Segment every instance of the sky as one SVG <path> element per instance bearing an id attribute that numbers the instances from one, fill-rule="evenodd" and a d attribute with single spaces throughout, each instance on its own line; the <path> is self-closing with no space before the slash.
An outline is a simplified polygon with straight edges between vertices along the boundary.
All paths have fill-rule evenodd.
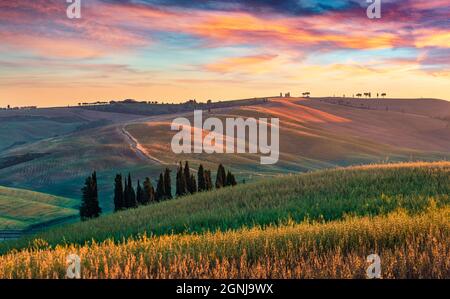
<path id="1" fill-rule="evenodd" d="M 450 100 L 450 3 L 446 0 L 382 0 L 382 18 L 370 19 L 366 16 L 367 0 L 232 0 L 222 1 L 189 0 L 81 0 L 81 19 L 69 19 L 66 14 L 68 3 L 64 0 L 0 0 L 0 106 L 56 106 L 75 105 L 80 102 L 106 101 L 132 98 L 140 100 L 167 102 L 181 102 L 189 99 L 206 100 L 226 100 L 277 95 L 281 92 L 291 92 L 295 97 L 308 90 L 314 96 L 351 96 L 359 92 L 386 93 L 391 97 L 406 97 L 411 98 L 430 97 Z"/>

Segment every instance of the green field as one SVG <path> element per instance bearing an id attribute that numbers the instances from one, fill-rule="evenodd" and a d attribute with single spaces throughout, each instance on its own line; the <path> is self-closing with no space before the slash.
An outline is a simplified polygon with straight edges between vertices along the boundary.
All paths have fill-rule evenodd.
<path id="1" fill-rule="evenodd" d="M 50 195 L 31 191 L 10 188 L 0 187 L 0 230 L 25 230 L 37 225 L 48 223 L 65 219 L 71 217 L 78 215 L 77 207 L 79 203 L 75 200 Z"/>
<path id="2" fill-rule="evenodd" d="M 249 154 L 208 154 L 174 155 L 170 148 L 171 137 L 176 133 L 170 130 L 170 124 L 173 119 L 180 116 L 191 117 L 194 106 L 183 106 L 182 113 L 151 116 L 133 115 L 145 105 L 148 114 L 175 112 L 163 109 L 179 107 L 176 105 L 162 105 L 157 107 L 165 111 L 154 110 L 155 105 L 141 104 L 123 104 L 78 108 L 37 109 L 28 111 L 0 111 L 0 127 L 4 128 L 1 138 L 7 148 L 0 151 L 0 163 L 15 161 L 22 162 L 0 169 L 0 185 L 31 190 L 79 200 L 81 196 L 81 188 L 86 177 L 95 170 L 98 174 L 99 196 L 102 209 L 107 213 L 113 209 L 113 181 L 116 173 L 126 174 L 130 171 L 135 180 L 149 177 L 155 180 L 161 171 L 168 165 L 173 169 L 179 160 L 188 160 L 194 169 L 201 163 L 214 172 L 220 162 L 236 174 L 239 182 L 244 179 L 248 182 L 284 174 L 304 172 L 329 168 L 376 163 L 416 161 L 437 161 L 449 159 L 450 127 L 444 119 L 449 110 L 450 104 L 445 101 L 415 100 L 403 100 L 401 106 L 397 101 L 386 99 L 363 102 L 373 106 L 372 110 L 355 107 L 333 104 L 321 99 L 275 99 L 263 103 L 259 100 L 216 103 L 210 113 L 205 109 L 205 117 L 280 117 L 280 161 L 274 165 L 260 165 L 259 155 Z M 136 152 L 123 132 L 124 127 L 151 156 L 165 163 L 162 165 Z M 20 159 L 28 156 L 36 157 L 32 160 Z M 388 104 L 389 112 L 384 109 Z M 377 105 L 383 108 L 375 109 Z"/>
<path id="3" fill-rule="evenodd" d="M 305 221 L 327 221 L 340 220 L 348 216 L 368 216 L 385 215 L 400 208 L 412 214 L 423 212 L 430 204 L 439 207 L 450 205 L 450 162 L 439 162 L 437 163 L 418 163 L 381 166 L 369 166 L 322 171 L 305 174 L 278 177 L 236 187 L 199 194 L 102 217 L 94 220 L 52 229 L 41 233 L 35 237 L 45 240 L 52 246 L 63 243 L 72 243 L 83 244 L 91 240 L 102 241 L 109 239 L 119 240 L 144 233 L 158 235 L 177 233 L 201 233 L 207 231 L 238 229 L 243 227 L 264 226 L 293 221 L 297 223 Z M 15 242 L 10 242 L 0 245 L 0 250 L 4 252 L 10 247 L 23 248 L 29 244 L 30 239 L 23 239 Z"/>
<path id="4" fill-rule="evenodd" d="M 30 238 L 0 244 L 1 278 L 65 278 L 67 256 L 75 253 L 81 257 L 82 278 L 364 278 L 367 266 L 366 257 L 374 252 L 382 258 L 382 278 L 449 278 L 450 230 L 450 162 L 377 165 L 329 170 L 299 175 L 285 176 L 236 187 L 182 198 L 107 216 L 94 220 L 53 229 Z"/>

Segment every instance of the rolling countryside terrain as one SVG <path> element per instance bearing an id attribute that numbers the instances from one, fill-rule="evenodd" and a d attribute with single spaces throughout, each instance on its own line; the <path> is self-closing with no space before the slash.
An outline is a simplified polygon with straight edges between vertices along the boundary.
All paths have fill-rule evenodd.
<path id="1" fill-rule="evenodd" d="M 112 193 L 114 176 L 118 173 L 132 173 L 134 180 L 150 177 L 155 180 L 162 169 L 168 166 L 174 171 L 179 160 L 189 160 L 193 169 L 201 162 L 208 168 L 214 171 L 219 163 L 224 163 L 236 174 L 239 182 L 249 182 L 280 175 L 343 166 L 402 161 L 437 161 L 449 159 L 450 137 L 449 117 L 450 113 L 450 102 L 428 99 L 406 100 L 387 99 L 295 98 L 268 98 L 206 104 L 164 105 L 142 104 L 120 104 L 86 107 L 0 111 L 0 125 L 3 129 L 0 156 L 0 186 L 31 190 L 73 199 L 79 202 L 84 178 L 94 170 L 98 171 L 100 203 L 106 213 L 113 209 Z M 204 117 L 280 117 L 280 161 L 272 166 L 259 165 L 259 155 L 206 154 L 174 155 L 170 149 L 170 142 L 175 132 L 170 130 L 170 121 L 181 116 L 192 118 L 192 109 L 204 109 Z M 0 210 L 0 216 L 7 215 Z"/>
<path id="2" fill-rule="evenodd" d="M 440 160 L 450 158 L 450 122 L 446 119 L 450 114 L 450 102 L 434 100 L 347 100 L 352 106 L 335 103 L 329 99 L 273 98 L 268 103 L 213 110 L 209 113 L 205 113 L 204 117 L 216 117 L 223 120 L 228 117 L 280 118 L 280 161 L 275 165 L 264 166 L 259 164 L 259 155 L 201 154 L 175 155 L 170 151 L 170 142 L 176 132 L 169 130 L 173 116 L 143 123 L 134 123 L 124 127 L 137 141 L 142 149 L 149 157 L 171 164 L 183 158 L 212 167 L 224 160 L 242 178 L 251 179 L 256 176 L 272 176 L 280 174 L 341 166 L 393 161 Z M 402 111 L 402 101 L 410 106 L 407 111 Z M 193 125 L 193 113 L 183 115 L 191 120 Z M 386 112 L 385 106 L 392 108 Z M 422 111 L 423 106 L 429 107 Z M 372 109 L 366 109 L 370 104 Z"/>
<path id="3" fill-rule="evenodd" d="M 448 278 L 450 274 L 449 254 L 450 250 L 450 209 L 450 162 L 404 163 L 342 168 L 261 180 L 257 182 L 190 196 L 122 212 L 85 222 L 52 229 L 32 237 L 0 244 L 1 278 L 64 278 L 66 270 L 65 259 L 70 254 L 76 253 L 81 257 L 83 278 L 346 278 L 365 278 L 366 256 L 376 252 L 381 256 L 383 263 L 383 278 Z"/>
<path id="4" fill-rule="evenodd" d="M 1 232 L 9 229 L 22 230 L 26 231 L 46 223 L 60 223 L 78 217 L 78 209 L 79 201 L 74 199 L 69 199 L 31 191 L 9 188 L 0 187 L 0 238 L 2 234 Z"/>

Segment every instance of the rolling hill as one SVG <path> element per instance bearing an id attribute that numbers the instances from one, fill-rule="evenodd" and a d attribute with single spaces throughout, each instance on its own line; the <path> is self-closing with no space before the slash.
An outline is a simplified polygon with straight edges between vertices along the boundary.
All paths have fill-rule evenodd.
<path id="1" fill-rule="evenodd" d="M 264 179 L 254 183 L 242 184 L 234 188 L 212 191 L 106 216 L 90 221 L 52 229 L 38 234 L 35 238 L 41 238 L 53 245 L 63 242 L 82 244 L 91 240 L 102 241 L 108 239 L 118 240 L 146 232 L 150 234 L 190 233 L 219 230 L 237 229 L 245 226 L 268 225 L 290 220 L 301 223 L 304 219 L 329 221 L 342 219 L 345 215 L 366 216 L 382 215 L 401 208 L 413 213 L 421 213 L 432 201 L 439 206 L 450 205 L 450 162 L 436 162 L 434 163 L 409 163 L 365 166 L 321 171 L 304 174 L 283 176 L 270 179 Z M 29 241 L 25 239 L 17 241 L 23 246 Z"/>
<path id="2" fill-rule="evenodd" d="M 107 212 L 112 210 L 113 179 L 116 173 L 132 173 L 134 180 L 150 177 L 156 179 L 162 169 L 168 166 L 174 170 L 178 160 L 189 160 L 195 169 L 200 162 L 214 172 L 219 163 L 224 163 L 238 176 L 238 180 L 254 181 L 266 177 L 342 166 L 401 161 L 431 161 L 448 160 L 450 156 L 449 102 L 423 99 L 413 100 L 380 99 L 374 100 L 349 99 L 325 98 L 306 99 L 300 98 L 272 98 L 216 103 L 209 114 L 205 109 L 205 117 L 211 116 L 225 118 L 230 116 L 243 117 L 279 117 L 281 121 L 281 153 L 279 162 L 271 166 L 260 165 L 258 155 L 207 155 L 203 154 L 175 155 L 170 151 L 170 142 L 175 132 L 169 130 L 171 121 L 180 116 L 192 117 L 192 110 L 196 108 L 204 109 L 206 105 L 162 105 L 160 110 L 149 104 L 122 104 L 76 108 L 38 109 L 34 111 L 0 111 L 0 118 L 8 119 L 2 123 L 9 126 L 18 125 L 11 118 L 11 113 L 22 118 L 21 126 L 33 127 L 34 117 L 57 119 L 65 123 L 52 121 L 43 131 L 63 130 L 69 120 L 84 119 L 84 123 L 71 123 L 68 131 L 59 135 L 18 144 L 0 152 L 0 185 L 31 190 L 78 199 L 81 195 L 80 189 L 86 176 L 95 169 L 99 175 L 100 199 L 102 207 Z M 131 114 L 142 109 L 142 115 Z M 8 144 L 14 143 L 11 139 Z"/>
<path id="3" fill-rule="evenodd" d="M 143 152 L 154 159 L 170 164 L 179 160 L 189 160 L 197 163 L 203 163 L 212 168 L 220 162 L 224 162 L 243 178 L 250 179 L 255 176 L 271 176 L 283 173 L 298 172 L 339 166 L 356 165 L 392 161 L 441 160 L 450 158 L 450 123 L 444 116 L 450 116 L 450 103 L 445 101 L 427 100 L 348 100 L 343 105 L 329 99 L 272 98 L 268 103 L 214 110 L 209 113 L 205 113 L 204 117 L 216 117 L 223 120 L 228 117 L 252 117 L 256 118 L 275 117 L 280 118 L 280 161 L 275 165 L 263 166 L 259 164 L 259 155 L 207 154 L 198 154 L 176 155 L 171 152 L 170 143 L 175 133 L 169 129 L 174 116 L 148 121 L 144 123 L 135 122 L 124 127 L 137 141 Z M 365 105 L 372 105 L 372 109 L 363 109 L 359 101 L 364 101 Z M 409 110 L 405 112 L 395 111 L 408 104 Z M 193 113 L 185 113 L 184 116 L 193 121 Z M 427 109 L 422 112 L 422 107 L 427 105 Z M 387 112 L 383 107 L 392 107 Z M 383 109 L 374 109 L 382 105 Z"/>
<path id="4" fill-rule="evenodd" d="M 434 163 L 405 163 L 342 168 L 262 180 L 258 182 L 186 197 L 122 212 L 81 223 L 73 224 L 43 232 L 34 237 L 0 244 L 1 278 L 63 278 L 66 270 L 64 264 L 67 255 L 77 253 L 83 260 L 83 278 L 344 278 L 364 278 L 367 256 L 375 252 L 383 258 L 383 278 L 448 278 L 449 227 L 450 199 L 450 162 Z M 7 253 L 12 247 L 24 250 Z"/>
<path id="5" fill-rule="evenodd" d="M 22 230 L 24 231 L 54 224 L 66 222 L 78 216 L 78 210 L 79 201 L 26 190 L 0 187 L 0 232 L 4 230 Z"/>

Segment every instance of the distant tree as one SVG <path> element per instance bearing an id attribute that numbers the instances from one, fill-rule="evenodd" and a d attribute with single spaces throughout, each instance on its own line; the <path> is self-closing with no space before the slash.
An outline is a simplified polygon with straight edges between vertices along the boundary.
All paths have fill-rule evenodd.
<path id="1" fill-rule="evenodd" d="M 210 170 L 205 170 L 205 190 L 207 191 L 211 191 L 213 188 L 211 172 Z"/>
<path id="2" fill-rule="evenodd" d="M 197 186 L 197 182 L 194 174 L 191 174 L 190 182 L 191 186 L 191 188 L 190 193 L 193 194 L 197 192 L 198 190 Z"/>
<path id="3" fill-rule="evenodd" d="M 229 170 L 227 174 L 227 179 L 226 186 L 236 186 L 237 184 L 234 174 L 232 174 Z"/>
<path id="4" fill-rule="evenodd" d="M 88 220 L 88 219 L 92 218 L 91 215 L 92 213 L 90 209 L 91 208 L 92 192 L 92 177 L 90 176 L 86 178 L 84 187 L 82 189 L 82 203 L 80 207 L 80 217 L 82 221 Z"/>
<path id="5" fill-rule="evenodd" d="M 220 164 L 217 171 L 216 182 L 216 188 L 218 189 L 226 186 L 226 174 L 225 169 L 222 164 Z"/>
<path id="6" fill-rule="evenodd" d="M 155 200 L 155 191 L 151 182 L 150 178 L 147 177 L 144 182 L 143 189 L 144 189 L 144 193 L 143 204 L 145 205 L 151 203 L 153 203 Z"/>
<path id="7" fill-rule="evenodd" d="M 125 207 L 128 208 L 132 208 L 137 206 L 136 195 L 135 191 L 132 185 L 132 183 L 131 174 L 128 175 L 128 181 L 127 179 L 126 186 L 124 191 L 124 195 Z"/>
<path id="8" fill-rule="evenodd" d="M 82 203 L 80 207 L 80 217 L 82 221 L 89 220 L 87 219 L 95 218 L 99 217 L 102 211 L 99 205 L 98 197 L 97 180 L 96 171 L 92 175 L 86 178 L 84 187 L 82 189 Z"/>
<path id="9" fill-rule="evenodd" d="M 180 162 L 177 170 L 176 179 L 176 195 L 180 197 L 181 196 L 183 196 L 187 194 L 187 185 L 183 169 L 182 162 Z"/>
<path id="10" fill-rule="evenodd" d="M 198 176 L 198 191 L 201 192 L 206 191 L 207 189 L 206 187 L 205 172 L 202 164 L 200 164 L 198 171 L 197 178 Z"/>
<path id="11" fill-rule="evenodd" d="M 193 188 L 191 178 L 191 176 L 189 164 L 187 160 L 185 163 L 184 171 L 184 175 L 186 183 L 186 188 L 188 193 L 194 193 L 192 192 Z"/>
<path id="12" fill-rule="evenodd" d="M 145 197 L 144 190 L 141 186 L 139 179 L 138 182 L 136 192 L 136 200 L 138 204 L 142 205 L 146 204 L 145 199 L 146 201 Z"/>
<path id="13" fill-rule="evenodd" d="M 165 198 L 165 194 L 166 194 L 165 190 L 165 186 L 163 173 L 161 173 L 159 177 L 159 180 L 157 181 L 156 196 L 155 198 L 157 202 L 163 201 Z"/>
<path id="14" fill-rule="evenodd" d="M 114 211 L 116 212 L 125 208 L 124 199 L 124 192 L 123 187 L 122 176 L 121 174 L 117 174 L 115 179 L 114 190 L 114 204 L 115 208 Z"/>
<path id="15" fill-rule="evenodd" d="M 166 168 L 164 174 L 164 185 L 165 195 L 165 199 L 172 199 L 172 195 L 171 180 L 171 173 L 170 169 Z"/>

